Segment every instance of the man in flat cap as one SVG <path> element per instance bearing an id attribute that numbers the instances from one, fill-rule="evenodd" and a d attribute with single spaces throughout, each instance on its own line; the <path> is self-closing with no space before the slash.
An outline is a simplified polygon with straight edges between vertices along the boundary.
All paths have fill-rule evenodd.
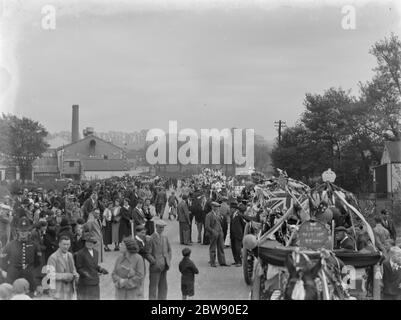
<path id="1" fill-rule="evenodd" d="M 149 270 L 149 300 L 166 300 L 168 287 L 167 284 L 167 272 L 170 267 L 172 255 L 171 247 L 168 238 L 163 234 L 166 224 L 161 218 L 155 221 L 156 231 L 151 235 L 150 244 L 150 258 L 151 260 Z"/>
<path id="2" fill-rule="evenodd" d="M 224 249 L 224 236 L 221 223 L 221 217 L 219 213 L 220 204 L 216 202 L 211 202 L 212 210 L 206 215 L 205 224 L 205 230 L 207 231 L 210 241 L 210 245 L 209 250 L 210 260 L 209 262 L 212 267 L 216 267 L 216 250 L 217 252 L 217 258 L 220 266 L 227 266 L 225 258 Z"/>
<path id="3" fill-rule="evenodd" d="M 34 280 L 34 271 L 35 267 L 39 266 L 41 261 L 41 251 L 38 245 L 30 239 L 31 223 L 27 217 L 23 217 L 18 221 L 17 228 L 17 239 L 13 240 L 6 245 L 3 250 L 1 256 L 1 269 L 7 272 L 6 281 L 11 284 L 18 278 L 24 278 L 30 283 L 30 291 L 32 294 L 35 290 L 37 285 Z"/>
<path id="4" fill-rule="evenodd" d="M 354 241 L 350 238 L 348 237 L 347 230 L 344 226 L 340 226 L 336 228 L 335 229 L 335 237 L 337 242 L 337 246 L 336 249 L 340 249 L 354 251 L 355 249 L 355 245 Z"/>

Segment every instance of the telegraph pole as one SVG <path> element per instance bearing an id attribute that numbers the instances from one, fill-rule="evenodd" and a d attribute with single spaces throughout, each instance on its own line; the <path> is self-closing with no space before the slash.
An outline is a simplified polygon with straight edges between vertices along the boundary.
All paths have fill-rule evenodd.
<path id="1" fill-rule="evenodd" d="M 286 127 L 286 122 L 281 120 L 277 121 L 274 122 L 276 129 L 277 127 L 278 129 L 278 137 L 279 145 L 281 145 L 282 128 Z"/>

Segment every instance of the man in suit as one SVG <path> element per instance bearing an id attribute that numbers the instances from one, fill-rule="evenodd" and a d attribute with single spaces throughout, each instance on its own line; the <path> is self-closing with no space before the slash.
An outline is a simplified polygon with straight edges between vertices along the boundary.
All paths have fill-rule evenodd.
<path id="1" fill-rule="evenodd" d="M 76 270 L 72 253 L 68 251 L 71 245 L 71 239 L 67 236 L 61 236 L 59 240 L 59 249 L 50 256 L 47 263 L 47 270 L 48 274 L 45 278 L 46 280 L 50 279 L 50 284 L 43 283 L 46 289 L 49 285 L 50 293 L 54 299 L 63 300 L 71 300 L 74 293 L 74 284 L 79 279 L 79 275 Z"/>
<path id="2" fill-rule="evenodd" d="M 389 251 L 389 258 L 383 262 L 383 300 L 401 300 L 401 249 L 398 247 L 391 247 Z"/>
<path id="3" fill-rule="evenodd" d="M 230 226 L 231 247 L 234 260 L 234 265 L 238 267 L 238 266 L 242 266 L 241 254 L 243 235 L 246 223 L 243 217 L 243 215 L 247 208 L 242 202 L 239 206 L 232 204 L 232 207 L 234 211 L 231 219 Z"/>
<path id="4" fill-rule="evenodd" d="M 84 232 L 86 233 L 90 233 L 90 234 L 96 241 L 95 248 L 99 254 L 100 256 L 100 262 L 103 262 L 103 237 L 102 226 L 102 222 L 100 219 L 100 212 L 97 208 L 93 213 L 93 218 L 92 218 L 85 224 L 84 228 Z"/>
<path id="5" fill-rule="evenodd" d="M 391 246 L 392 241 L 390 233 L 383 225 L 383 222 L 382 217 L 378 216 L 377 215 L 374 219 L 376 225 L 373 229 L 374 234 L 377 248 L 384 253 L 387 253 L 387 251 Z"/>
<path id="6" fill-rule="evenodd" d="M 187 195 L 183 195 L 182 197 L 182 201 L 178 204 L 177 211 L 178 216 L 179 226 L 180 244 L 187 245 L 191 245 L 190 242 L 190 219 L 189 215 L 190 213 L 187 202 L 188 197 Z"/>
<path id="7" fill-rule="evenodd" d="M 85 222 L 89 220 L 90 216 L 95 210 L 96 209 L 98 209 L 97 192 L 95 191 L 93 191 L 90 197 L 84 203 L 82 209 L 83 218 L 85 221 Z"/>
<path id="8" fill-rule="evenodd" d="M 391 239 L 394 241 L 394 245 L 396 242 L 397 237 L 395 225 L 393 221 L 392 221 L 390 217 L 390 213 L 385 209 L 384 208 L 381 212 L 382 218 L 382 225 L 389 231 Z"/>
<path id="9" fill-rule="evenodd" d="M 160 189 L 157 194 L 156 197 L 155 201 L 156 211 L 157 215 L 162 219 L 163 217 L 164 211 L 167 201 L 167 196 L 165 191 L 163 187 L 160 187 Z"/>
<path id="10" fill-rule="evenodd" d="M 168 287 L 167 284 L 167 271 L 169 270 L 171 261 L 172 253 L 170 245 L 167 237 L 163 235 L 164 228 L 166 224 L 162 219 L 156 221 L 156 232 L 151 235 L 150 244 L 150 255 L 151 261 L 149 269 L 149 300 L 166 300 Z"/>
<path id="11" fill-rule="evenodd" d="M 136 228 L 137 227 L 135 226 L 144 225 L 146 221 L 144 213 L 142 209 L 143 205 L 143 201 L 140 197 L 137 202 L 136 206 L 133 211 L 133 216 L 134 228 Z"/>
<path id="12" fill-rule="evenodd" d="M 355 251 L 355 246 L 354 241 L 350 238 L 348 237 L 347 230 L 345 227 L 341 226 L 336 228 L 335 229 L 335 237 L 337 241 L 337 245 L 336 249 L 341 249 L 351 251 Z"/>
<path id="13" fill-rule="evenodd" d="M 139 254 L 150 263 L 152 261 L 153 261 L 151 256 L 150 253 L 150 236 L 146 235 L 147 231 L 144 226 L 145 225 L 138 225 L 135 229 L 135 239 L 137 242 L 139 249 Z"/>
<path id="14" fill-rule="evenodd" d="M 138 194 L 137 186 L 133 184 L 134 185 L 131 185 L 127 195 L 127 197 L 129 200 L 129 205 L 132 207 L 130 208 L 135 208 L 137 204 L 137 203 L 140 198 Z"/>
<path id="15" fill-rule="evenodd" d="M 223 238 L 225 240 L 227 236 L 228 230 L 230 223 L 230 214 L 231 212 L 230 207 L 227 202 L 228 202 L 228 198 L 225 196 L 224 195 L 221 199 L 221 206 L 219 210 L 220 215 L 222 220 Z"/>
<path id="16" fill-rule="evenodd" d="M 85 242 L 85 247 L 76 253 L 76 267 L 77 271 L 80 276 L 78 284 L 78 288 L 77 292 L 78 300 L 100 300 L 99 273 L 104 274 L 108 274 L 107 270 L 99 266 L 98 262 L 99 260 L 99 254 L 94 248 L 97 241 L 94 237 L 87 233 L 84 238 Z"/>
<path id="17" fill-rule="evenodd" d="M 212 210 L 206 215 L 205 226 L 205 230 L 207 231 L 210 241 L 210 245 L 209 250 L 210 260 L 209 262 L 212 267 L 216 267 L 216 250 L 217 252 L 217 258 L 220 266 L 227 266 L 225 258 L 224 249 L 224 241 L 223 237 L 224 237 L 220 219 L 221 219 L 219 212 L 220 204 L 216 202 L 211 202 Z"/>

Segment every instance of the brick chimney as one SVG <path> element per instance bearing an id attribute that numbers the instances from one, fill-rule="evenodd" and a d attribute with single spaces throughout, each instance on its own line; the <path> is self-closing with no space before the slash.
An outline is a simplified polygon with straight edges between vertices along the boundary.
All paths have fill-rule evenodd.
<path id="1" fill-rule="evenodd" d="M 79 140 L 80 139 L 79 134 L 79 105 L 73 105 L 72 108 L 72 123 L 71 138 L 71 142 L 75 142 Z"/>

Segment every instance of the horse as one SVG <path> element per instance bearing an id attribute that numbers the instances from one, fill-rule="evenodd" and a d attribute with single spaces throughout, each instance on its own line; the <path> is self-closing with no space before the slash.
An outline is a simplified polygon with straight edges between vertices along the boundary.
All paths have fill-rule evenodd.
<path id="1" fill-rule="evenodd" d="M 287 256 L 286 262 L 286 266 L 289 273 L 289 277 L 284 292 L 283 298 L 286 300 L 318 300 L 322 298 L 321 293 L 324 289 L 319 287 L 326 287 L 326 299 L 334 300 L 332 299 L 342 300 L 351 298 L 344 288 L 342 282 L 341 271 L 344 265 L 342 261 L 334 256 L 330 251 L 322 249 L 320 259 L 314 265 L 307 255 L 299 251 L 295 251 Z M 320 275 L 324 277 L 318 277 L 320 271 L 322 271 Z M 324 285 L 321 281 L 325 281 Z"/>
<path id="2" fill-rule="evenodd" d="M 292 254 L 288 254 L 285 264 L 289 273 L 289 277 L 287 281 L 287 284 L 284 290 L 283 295 L 284 300 L 318 300 L 319 296 L 319 292 L 315 281 L 322 266 L 320 258 L 318 262 L 313 265 L 310 260 L 305 254 L 294 252 Z"/>

